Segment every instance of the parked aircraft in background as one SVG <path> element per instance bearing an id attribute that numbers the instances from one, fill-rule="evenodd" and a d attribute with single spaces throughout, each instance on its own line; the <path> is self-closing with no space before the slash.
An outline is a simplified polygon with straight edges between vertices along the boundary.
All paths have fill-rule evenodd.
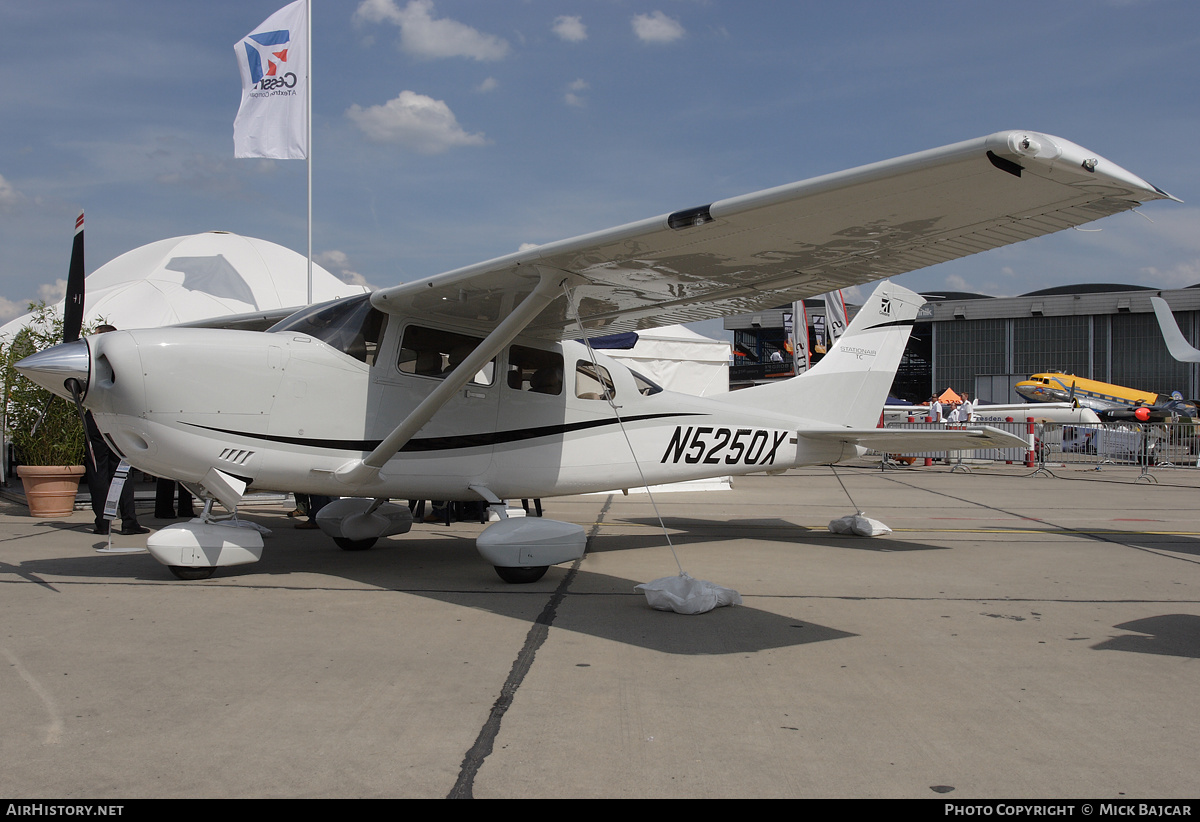
<path id="1" fill-rule="evenodd" d="M 503 518 L 507 498 L 535 498 L 836 462 L 872 450 L 893 452 L 1023 446 L 1025 439 L 984 426 L 910 432 L 875 427 L 922 298 L 896 284 L 882 283 L 822 362 L 799 377 L 706 399 L 670 393 L 575 339 L 760 310 L 1083 224 L 1170 195 L 1073 143 L 1036 132 L 1011 131 L 685 210 L 520 252 L 452 272 L 305 309 L 263 333 L 209 328 L 167 328 L 110 332 L 61 345 L 27 358 L 18 366 L 28 377 L 90 409 L 111 445 L 140 470 L 181 481 L 206 501 L 205 517 L 162 529 L 147 541 L 153 555 L 185 579 L 206 576 L 217 566 L 257 561 L 263 548 L 258 532 L 213 522 L 212 501 L 234 510 L 248 487 L 339 497 L 316 516 L 319 526 L 346 550 L 368 548 L 380 537 L 409 531 L 410 509 L 390 499 L 484 500 Z M 506 518 L 487 526 L 475 545 L 506 581 L 533 581 L 551 565 L 582 557 L 586 541 L 583 526 L 533 518 Z"/>
<path id="2" fill-rule="evenodd" d="M 1179 417 L 1197 417 L 1196 404 L 1185 400 L 1176 392 L 1171 396 L 1138 390 L 1058 372 L 1048 372 L 1031 375 L 1030 379 L 1016 383 L 1015 389 L 1020 395 L 1034 402 L 1070 402 L 1092 408 L 1102 421 L 1162 422 Z"/>
<path id="3" fill-rule="evenodd" d="M 1182 362 L 1200 362 L 1200 350 L 1190 345 L 1179 328 L 1177 323 L 1166 301 L 1159 297 L 1150 297 L 1166 345 L 1173 358 Z"/>

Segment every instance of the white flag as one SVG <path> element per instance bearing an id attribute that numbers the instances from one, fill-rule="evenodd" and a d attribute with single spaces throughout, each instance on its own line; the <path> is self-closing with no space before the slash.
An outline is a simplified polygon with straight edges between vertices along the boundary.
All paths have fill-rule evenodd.
<path id="1" fill-rule="evenodd" d="M 794 373 L 798 375 L 806 371 L 810 366 L 808 323 L 805 305 L 803 299 L 792 303 L 792 320 L 793 326 L 791 336 Z"/>
<path id="2" fill-rule="evenodd" d="M 846 306 L 841 291 L 827 292 L 824 296 L 826 307 L 826 313 L 829 344 L 831 347 L 845 331 L 848 323 Z"/>
<path id="3" fill-rule="evenodd" d="M 243 87 L 241 103 L 234 125 L 235 158 L 305 159 L 307 155 L 307 101 L 306 86 L 308 82 L 307 27 L 307 0 L 296 0 L 271 16 L 235 46 Z"/>

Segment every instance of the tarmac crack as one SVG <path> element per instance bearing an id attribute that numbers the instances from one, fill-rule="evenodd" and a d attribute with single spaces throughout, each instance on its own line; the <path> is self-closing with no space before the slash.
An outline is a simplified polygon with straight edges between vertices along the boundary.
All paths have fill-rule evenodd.
<path id="1" fill-rule="evenodd" d="M 537 652 L 545 642 L 558 610 L 577 574 L 582 562 L 582 557 L 574 562 L 532 625 L 495 702 L 473 745 L 465 755 L 457 781 L 447 796 L 448 799 L 473 799 L 474 781 L 481 767 L 492 752 L 504 717 L 524 679 L 531 669 Z M 614 496 L 609 494 L 587 537 L 585 556 L 599 530 L 612 504 Z"/>
<path id="2" fill-rule="evenodd" d="M 15 654 L 9 648 L 5 647 L 0 649 L 16 672 L 43 704 L 47 713 L 48 721 L 44 745 L 56 744 L 60 741 L 63 730 L 63 722 L 57 705 L 47 688 L 43 686 L 33 674 L 27 670 Z"/>

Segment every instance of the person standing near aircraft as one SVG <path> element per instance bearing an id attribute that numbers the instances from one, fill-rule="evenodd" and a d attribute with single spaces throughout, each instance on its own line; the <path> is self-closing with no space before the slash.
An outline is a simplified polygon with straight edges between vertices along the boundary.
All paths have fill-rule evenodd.
<path id="1" fill-rule="evenodd" d="M 974 421 L 974 415 L 973 406 L 968 394 L 964 392 L 963 396 L 963 400 L 959 408 L 959 412 L 960 422 L 967 423 Z"/>
<path id="2" fill-rule="evenodd" d="M 85 479 L 88 486 L 95 519 L 93 533 L 100 535 L 109 535 L 111 523 L 103 516 L 110 485 L 120 463 L 120 458 L 108 445 L 96 424 L 90 410 L 84 414 L 85 434 L 89 440 L 93 460 L 85 460 Z M 122 521 L 121 535 L 136 535 L 149 533 L 149 529 L 140 525 L 137 520 L 134 498 L 134 486 L 131 478 L 123 485 L 119 499 L 118 511 Z M 96 330 L 97 335 L 117 330 L 113 325 L 99 325 Z"/>
<path id="3" fill-rule="evenodd" d="M 315 530 L 319 528 L 316 518 L 318 511 L 334 499 L 330 496 L 324 495 L 306 495 L 307 501 L 306 511 L 304 515 L 306 518 L 295 524 L 293 528 L 301 530 Z"/>
<path id="4" fill-rule="evenodd" d="M 928 416 L 934 421 L 939 423 L 944 421 L 942 405 L 939 399 L 936 395 L 933 395 L 929 402 Z"/>

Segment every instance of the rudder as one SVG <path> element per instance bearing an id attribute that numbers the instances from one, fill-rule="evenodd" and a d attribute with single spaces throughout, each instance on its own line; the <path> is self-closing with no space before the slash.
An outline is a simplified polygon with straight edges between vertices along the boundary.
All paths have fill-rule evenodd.
<path id="1" fill-rule="evenodd" d="M 893 381 L 919 310 L 925 301 L 919 294 L 885 280 L 875 290 L 838 341 L 815 366 L 805 373 L 780 383 L 741 390 L 721 397 L 728 402 L 750 402 L 757 407 L 827 423 L 857 428 L 875 427 Z"/>

